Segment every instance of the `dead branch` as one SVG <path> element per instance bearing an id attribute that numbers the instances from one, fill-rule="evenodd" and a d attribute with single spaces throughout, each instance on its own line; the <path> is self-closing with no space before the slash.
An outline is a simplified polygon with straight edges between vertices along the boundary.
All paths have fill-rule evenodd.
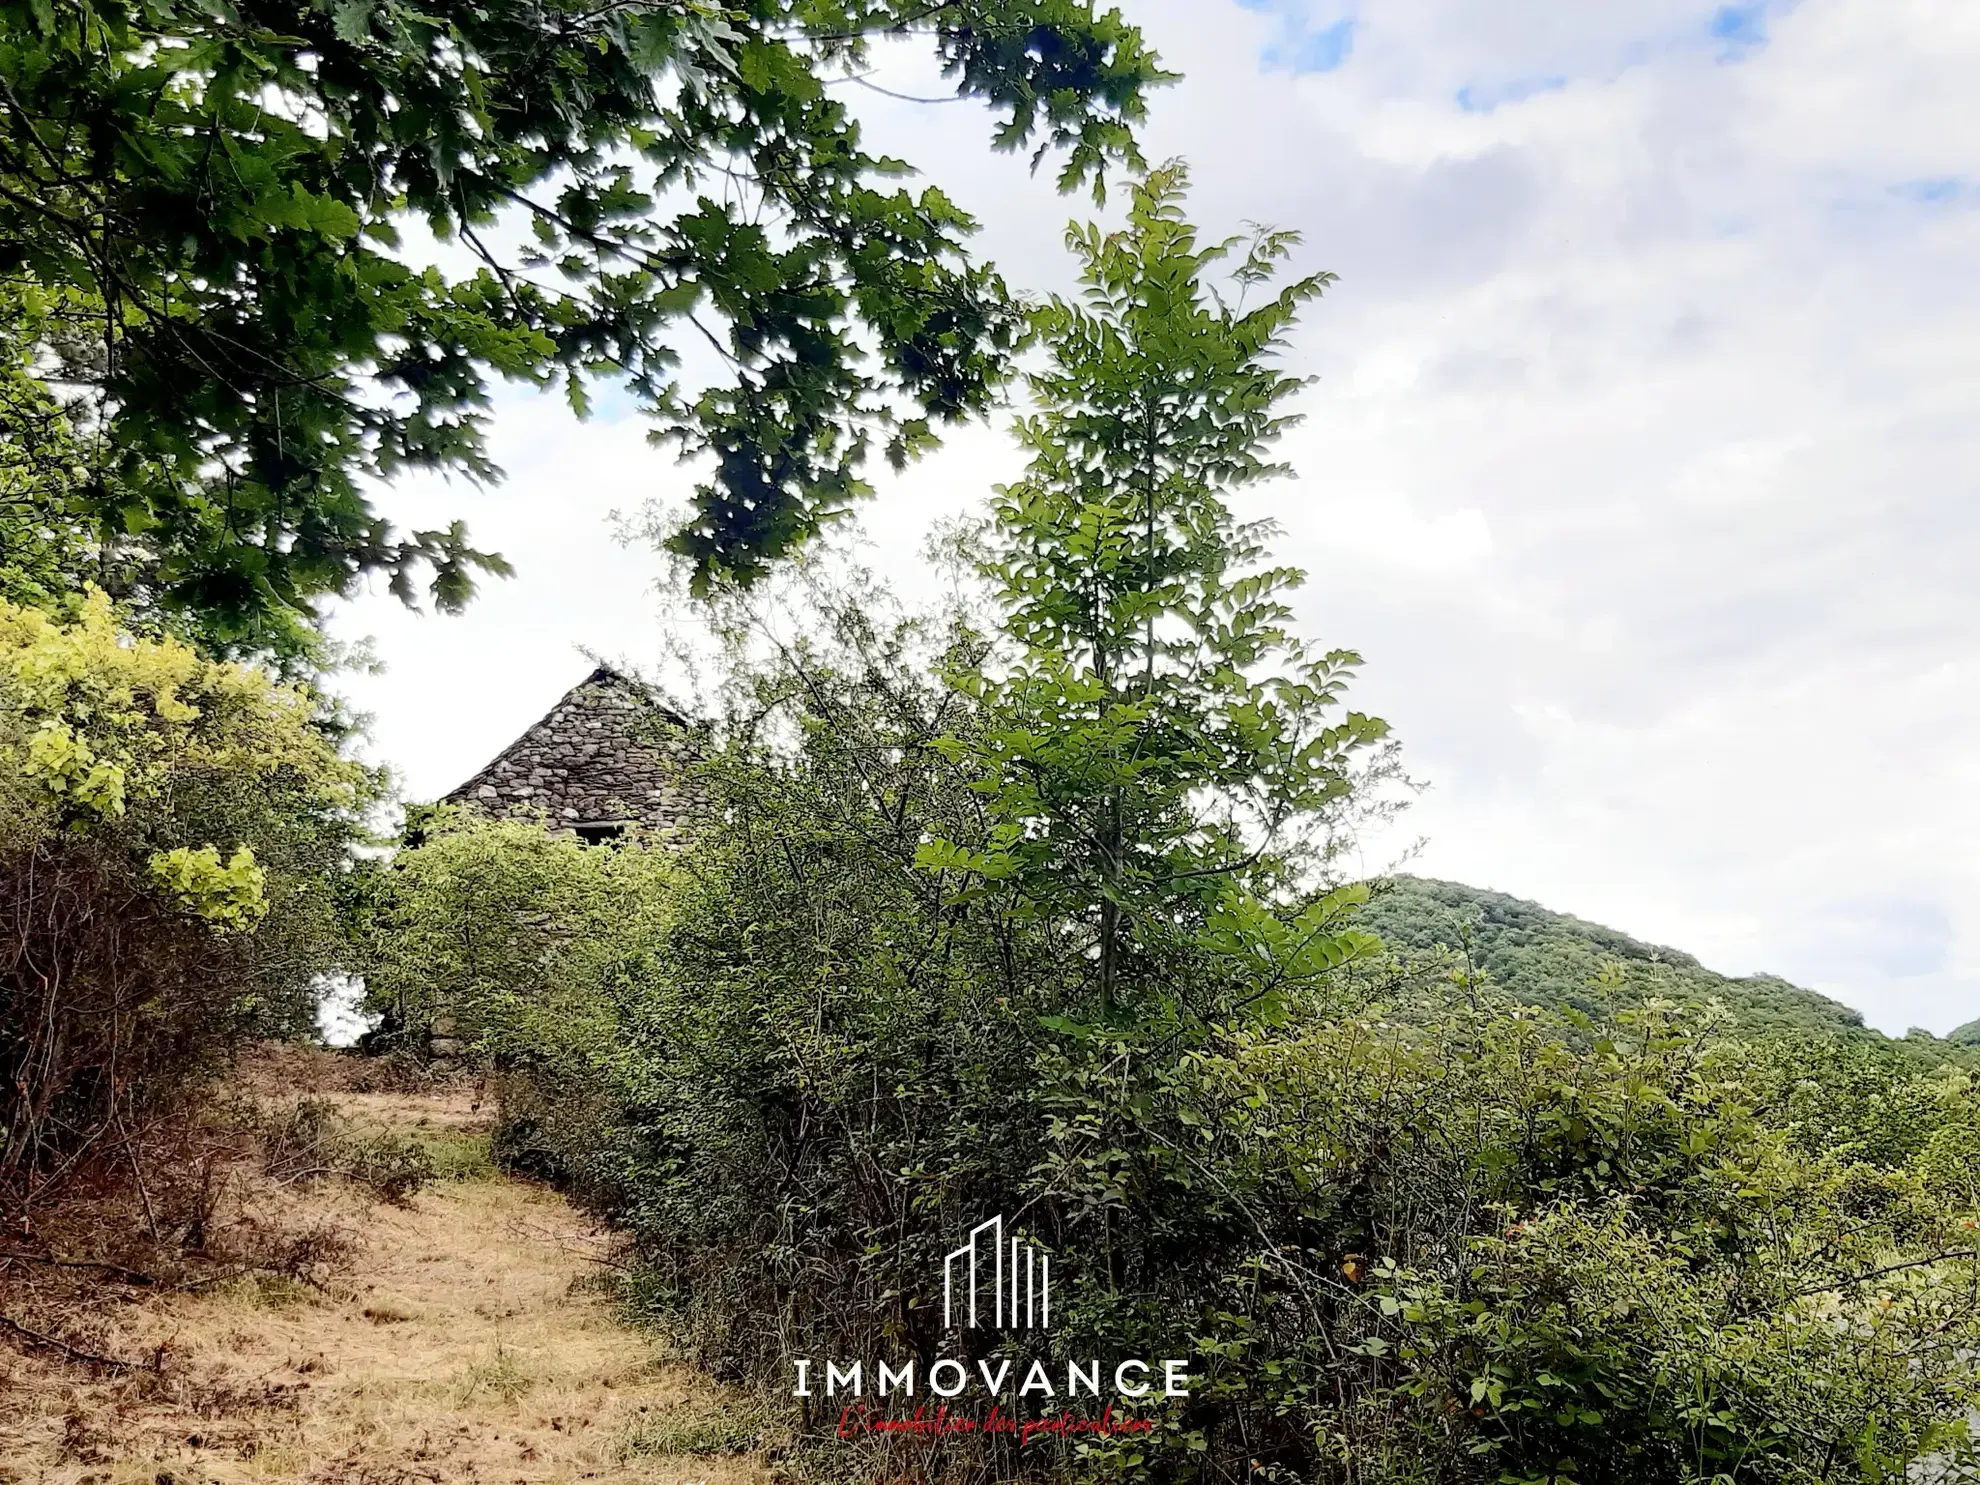
<path id="1" fill-rule="evenodd" d="M 93 1270 L 104 1272 L 135 1286 L 152 1287 L 160 1282 L 155 1276 L 108 1262 L 90 1260 L 68 1259 L 16 1251 L 0 1250 L 0 1260 L 29 1262 L 60 1268 Z"/>
<path id="2" fill-rule="evenodd" d="M 59 1338 L 27 1327 L 5 1315 L 0 1313 L 0 1330 L 11 1334 L 30 1345 L 55 1351 L 72 1360 L 121 1372 L 144 1370 L 162 1373 L 162 1346 L 150 1361 L 138 1361 L 108 1356 L 78 1348 Z"/>

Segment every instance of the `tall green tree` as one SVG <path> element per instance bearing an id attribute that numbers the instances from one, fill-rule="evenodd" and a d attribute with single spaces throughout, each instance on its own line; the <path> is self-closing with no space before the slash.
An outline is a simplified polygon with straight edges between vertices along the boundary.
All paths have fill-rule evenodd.
<path id="1" fill-rule="evenodd" d="M 1134 28 L 1087 0 L 20 0 L 0 0 L 0 349 L 58 393 L 92 458 L 79 494 L 101 541 L 141 541 L 162 602 L 199 613 L 220 645 L 278 645 L 319 599 L 378 571 L 410 602 L 422 583 L 441 607 L 456 607 L 495 559 L 474 551 L 461 525 L 400 534 L 374 511 L 365 484 L 416 467 L 493 478 L 483 439 L 490 377 L 562 385 L 580 412 L 599 379 L 626 384 L 669 437 L 710 464 L 693 519 L 674 541 L 702 575 L 752 574 L 865 491 L 860 471 L 874 452 L 901 463 L 992 396 L 1017 325 L 1001 280 L 963 251 L 974 222 L 938 189 L 898 186 L 907 164 L 870 153 L 844 100 L 878 37 L 914 35 L 931 44 L 960 96 L 980 99 L 1000 117 L 997 146 L 1061 152 L 1060 186 L 1098 185 L 1110 161 L 1131 161 L 1146 88 L 1166 77 Z M 400 242 L 407 223 L 421 224 L 480 265 L 453 276 L 421 264 Z M 704 390 L 681 382 L 680 336 L 712 344 L 726 373 Z"/>
<path id="2" fill-rule="evenodd" d="M 1173 162 L 1135 185 L 1124 231 L 1074 225 L 1066 238 L 1081 266 L 1079 298 L 1051 300 L 1034 313 L 1029 331 L 1048 359 L 1027 381 L 1038 412 L 1016 424 L 1030 466 L 994 499 L 987 569 L 1018 655 L 1006 671 L 963 678 L 1001 724 L 954 751 L 973 765 L 994 827 L 988 852 L 931 842 L 922 862 L 1003 883 L 1046 912 L 1089 915 L 1102 1014 L 1116 1010 L 1124 976 L 1179 933 L 1227 932 L 1244 953 L 1271 952 L 1254 939 L 1271 921 L 1264 907 L 1322 849 L 1330 814 L 1352 794 L 1357 758 L 1387 736 L 1383 721 L 1340 709 L 1344 686 L 1359 657 L 1349 650 L 1320 650 L 1296 636 L 1285 596 L 1304 574 L 1266 561 L 1271 524 L 1238 520 L 1230 504 L 1236 493 L 1289 472 L 1268 450 L 1296 419 L 1286 405 L 1303 383 L 1277 363 L 1297 313 L 1333 280 L 1322 272 L 1275 284 L 1297 235 L 1275 230 L 1204 244 L 1182 213 L 1187 171 Z M 1312 920 L 1304 951 L 1321 961 L 1353 944 L 1321 929 L 1339 902 Z"/>

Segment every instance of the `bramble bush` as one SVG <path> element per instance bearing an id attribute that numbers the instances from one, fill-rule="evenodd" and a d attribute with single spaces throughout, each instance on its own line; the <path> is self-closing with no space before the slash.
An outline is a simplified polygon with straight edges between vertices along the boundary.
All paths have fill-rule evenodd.
<path id="1" fill-rule="evenodd" d="M 902 1477 L 1656 1485 L 1877 1480 L 1972 1469 L 1980 1304 L 1972 1165 L 1980 1112 L 1968 1075 L 1817 1038 L 1787 1045 L 1604 978 L 1585 1009 L 1529 1009 L 1457 962 L 1396 961 L 1355 920 L 1372 889 L 1338 878 L 1339 849 L 1397 774 L 1385 727 L 1344 705 L 1355 656 L 1304 645 L 1283 596 L 1300 574 L 1264 566 L 1270 529 L 1235 519 L 1231 499 L 1279 469 L 1263 459 L 1298 382 L 1272 368 L 1284 334 L 1325 277 L 1272 289 L 1286 236 L 1201 245 L 1181 215 L 1179 170 L 1142 183 L 1121 233 L 1074 230 L 1084 293 L 1037 312 L 1044 361 L 1022 437 L 1034 457 L 975 543 L 990 616 L 899 613 L 867 579 L 808 576 L 786 621 L 760 591 L 722 611 L 734 659 L 717 740 L 696 781 L 707 811 L 670 871 L 641 874 L 594 949 L 572 950 L 544 925 L 559 909 L 508 826 L 465 831 L 448 850 L 514 855 L 478 881 L 519 881 L 500 971 L 460 982 L 517 1011 L 542 993 L 546 1013 L 485 1016 L 481 1035 L 513 1075 L 510 1143 L 632 1234 L 643 1266 L 634 1292 L 716 1372 L 787 1392 L 790 1359 L 1011 1355 L 997 1331 L 943 1331 L 941 1259 L 977 1221 L 1000 1212 L 1053 1254 L 1053 1356 L 1192 1357 L 1191 1396 L 1143 1403 L 1153 1434 L 932 1448 L 909 1438 L 881 1444 Z M 440 892 L 388 924 L 410 946 L 452 924 Z M 619 854 L 545 846 L 563 870 L 611 876 Z M 596 920 L 586 886 L 565 932 Z M 501 891 L 475 917 L 504 921 Z"/>
<path id="2" fill-rule="evenodd" d="M 309 695 L 248 666 L 212 662 L 177 640 L 131 634 L 103 594 L 92 592 L 62 614 L 0 601 L 0 1084 L 0 1198 L 26 1208 L 55 1194 L 66 1180 L 92 1169 L 137 1168 L 153 1134 L 245 1038 L 307 1030 L 313 1025 L 316 981 L 348 958 L 339 903 L 361 819 L 382 781 L 340 754 Z"/>

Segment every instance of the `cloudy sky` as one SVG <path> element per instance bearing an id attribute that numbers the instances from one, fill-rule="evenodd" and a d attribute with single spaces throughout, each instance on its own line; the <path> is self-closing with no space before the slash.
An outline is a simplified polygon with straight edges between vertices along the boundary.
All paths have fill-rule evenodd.
<path id="1" fill-rule="evenodd" d="M 1286 452 L 1301 474 L 1258 498 L 1286 527 L 1285 555 L 1312 571 L 1301 606 L 1313 633 L 1366 654 L 1359 704 L 1391 719 L 1426 790 L 1397 837 L 1367 844 L 1371 869 L 1420 835 L 1415 870 L 1512 892 L 1688 951 L 1729 974 L 1770 969 L 1838 996 L 1885 1030 L 1952 1028 L 1980 1006 L 1980 313 L 1980 8 L 1954 0 L 1825 0 L 1728 6 L 1673 0 L 1122 0 L 1184 81 L 1155 98 L 1147 151 L 1192 162 L 1195 216 L 1210 231 L 1261 220 L 1304 232 L 1303 264 L 1342 275 L 1299 334 L 1297 364 L 1318 376 Z M 409 484 L 381 498 L 406 523 L 459 514 L 519 569 L 457 620 L 405 615 L 380 591 L 343 609 L 339 633 L 374 636 L 387 671 L 346 684 L 413 799 L 443 793 L 489 758 L 586 671 L 586 650 L 652 671 L 665 644 L 656 555 L 615 540 L 611 515 L 682 495 L 690 479 L 620 407 L 579 426 L 554 399 L 500 402 L 494 444 L 510 479 L 494 492 Z M 1018 285 L 1064 286 L 1063 223 L 1085 207 L 987 149 L 988 121 L 968 104 L 903 104 L 863 90 L 854 98 L 876 142 L 913 160 L 986 222 L 981 246 Z M 931 517 L 968 508 L 1016 464 L 996 430 L 979 430 L 884 488 L 864 521 L 881 559 L 912 586 L 911 554 Z M 917 58 L 896 55 L 878 80 L 903 93 L 939 87 Z"/>

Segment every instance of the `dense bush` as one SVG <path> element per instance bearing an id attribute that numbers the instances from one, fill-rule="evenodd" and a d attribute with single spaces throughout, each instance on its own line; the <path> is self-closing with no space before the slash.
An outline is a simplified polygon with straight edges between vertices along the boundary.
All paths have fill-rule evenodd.
<path id="1" fill-rule="evenodd" d="M 1311 984 L 1273 1013 L 1192 1030 L 1179 1017 L 1100 1025 L 1066 1017 L 1091 969 L 1052 928 L 940 893 L 910 865 L 922 834 L 960 835 L 971 801 L 928 738 L 945 696 L 877 663 L 830 665 L 810 655 L 804 670 L 802 746 L 780 760 L 736 748 L 707 769 L 724 810 L 682 865 L 669 928 L 653 954 L 622 964 L 601 1014 L 557 1039 L 556 1076 L 527 1082 L 534 1139 L 639 1240 L 657 1309 L 716 1371 L 788 1390 L 790 1357 L 971 1355 L 940 1323 L 940 1259 L 985 1214 L 1014 1211 L 1055 1256 L 1055 1354 L 1195 1357 L 1194 1397 L 1167 1410 L 1156 1438 L 988 1462 L 1114 1478 L 1276 1477 L 1350 1481 L 1878 1479 L 1961 1443 L 1976 1384 L 1962 1352 L 1979 1342 L 1971 1175 L 1980 1104 L 1962 1072 L 1929 1075 L 1831 1043 L 1749 1043 L 1703 1012 L 1655 1002 L 1598 1021 L 1523 1008 L 1490 986 L 1406 979 L 1373 954 Z M 1854 1137 L 1902 1108 L 1912 1111 L 1883 1145 Z M 855 656 L 872 637 L 863 615 L 840 614 Z M 1349 921 L 1356 893 L 1328 907 Z"/>
<path id="2" fill-rule="evenodd" d="M 420 848 L 402 853 L 369 904 L 374 921 L 366 970 L 367 1006 L 391 1024 L 424 1030 L 444 1014 L 467 1040 L 483 1041 L 499 1030 L 505 1046 L 529 1045 L 533 1031 L 565 1014 L 588 1015 L 619 956 L 650 947 L 665 924 L 671 855 L 630 842 L 613 849 L 592 849 L 573 838 L 551 836 L 540 818 L 487 819 L 448 807 L 424 812 Z"/>
<path id="3" fill-rule="evenodd" d="M 499 1082 L 505 1114 L 494 1153 L 511 1171 L 572 1182 L 590 1192 L 596 1128 L 611 1117 L 615 1087 L 595 1054 L 611 1043 L 614 1013 L 630 983 L 646 974 L 673 914 L 674 852 L 633 838 L 600 847 L 549 834 L 540 818 L 490 819 L 445 807 L 421 815 L 418 848 L 401 852 L 371 897 L 363 960 L 367 1007 L 381 1022 L 372 1040 L 422 1057 L 435 1029 L 460 1042 Z"/>
<path id="4" fill-rule="evenodd" d="M 178 641 L 132 636 L 99 593 L 84 600 L 67 620 L 0 601 L 0 1195 L 30 1204 L 89 1166 L 134 1167 L 158 1123 L 244 1038 L 305 1029 L 313 1023 L 315 977 L 336 968 L 345 948 L 337 901 L 350 850 L 377 780 L 344 758 L 316 722 L 311 698 L 245 666 L 209 662 Z"/>

